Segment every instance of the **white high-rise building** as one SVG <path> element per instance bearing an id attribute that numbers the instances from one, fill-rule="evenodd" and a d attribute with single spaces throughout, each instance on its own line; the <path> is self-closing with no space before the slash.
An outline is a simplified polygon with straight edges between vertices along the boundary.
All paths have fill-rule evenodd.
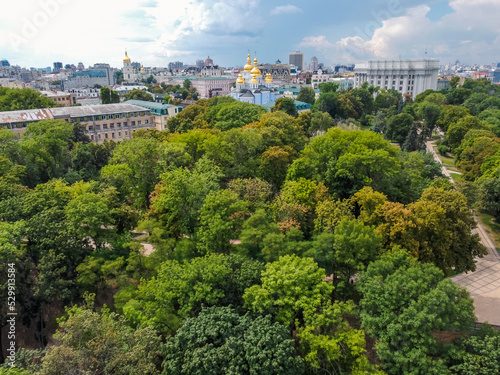
<path id="1" fill-rule="evenodd" d="M 354 71 L 355 72 L 354 87 L 359 88 L 366 82 L 371 85 L 385 89 L 394 89 L 403 94 L 407 94 L 411 95 L 413 99 L 419 94 L 429 89 L 436 90 L 437 86 L 439 66 L 439 60 L 429 59 L 421 60 L 405 60 L 383 61 L 372 61 L 356 64 Z"/>
<path id="2" fill-rule="evenodd" d="M 311 59 L 309 70 L 313 72 L 318 71 L 319 67 L 319 63 L 317 57 L 313 56 Z"/>

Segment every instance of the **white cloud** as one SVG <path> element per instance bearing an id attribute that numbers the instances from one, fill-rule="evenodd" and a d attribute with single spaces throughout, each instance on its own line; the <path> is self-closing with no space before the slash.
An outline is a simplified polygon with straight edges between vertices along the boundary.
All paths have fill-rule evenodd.
<path id="1" fill-rule="evenodd" d="M 496 19 L 500 11 L 500 0 L 479 0 L 472 2 L 464 0 L 450 0 L 449 6 L 455 11 L 434 22 L 428 18 L 428 14 L 431 9 L 427 4 L 407 9 L 404 15 L 383 20 L 378 27 L 373 28 L 373 22 L 369 22 L 364 29 L 356 29 L 356 35 L 348 36 L 331 43 L 326 36 L 304 38 L 301 45 L 313 47 L 324 55 L 331 62 L 354 62 L 362 60 L 373 59 L 421 58 L 426 56 L 424 51 L 428 50 L 430 54 L 426 57 L 435 57 L 447 62 L 460 57 L 465 57 L 471 62 L 480 60 L 484 61 L 485 56 L 498 56 L 496 50 L 500 43 L 499 32 Z"/>
<path id="2" fill-rule="evenodd" d="M 282 6 L 278 6 L 271 11 L 270 14 L 273 15 L 290 14 L 297 13 L 301 13 L 302 11 L 300 8 L 294 5 L 288 4 L 289 5 Z"/>

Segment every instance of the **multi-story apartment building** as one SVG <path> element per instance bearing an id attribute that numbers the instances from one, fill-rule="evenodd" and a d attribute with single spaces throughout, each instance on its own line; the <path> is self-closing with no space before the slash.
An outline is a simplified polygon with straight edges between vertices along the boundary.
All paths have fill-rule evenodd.
<path id="1" fill-rule="evenodd" d="M 74 93 L 65 92 L 59 91 L 56 92 L 52 91 L 40 91 L 42 95 L 50 99 L 56 103 L 57 104 L 63 106 L 68 106 L 75 105 L 77 102 L 77 95 Z"/>
<path id="2" fill-rule="evenodd" d="M 153 121 L 158 131 L 167 130 L 167 122 L 169 118 L 174 117 L 180 112 L 181 112 L 183 107 L 169 104 L 164 104 L 155 102 L 136 100 L 129 100 L 124 103 L 127 104 L 131 104 L 137 106 L 142 107 L 150 111 L 153 117 Z"/>
<path id="3" fill-rule="evenodd" d="M 411 60 L 379 61 L 369 61 L 364 63 L 356 64 L 355 69 L 354 88 L 360 87 L 366 82 L 370 85 L 377 86 L 384 89 L 394 89 L 403 94 L 409 94 L 413 99 L 422 92 L 428 89 L 436 90 L 439 70 L 439 60 L 427 59 L 421 60 Z"/>
<path id="4" fill-rule="evenodd" d="M 154 117 L 149 109 L 130 104 L 121 103 L 119 104 L 113 104 L 73 107 L 66 107 L 0 112 L 0 127 L 6 128 L 18 133 L 23 133 L 29 123 L 45 120 L 59 119 L 71 123 L 79 123 L 85 126 L 86 131 L 92 141 L 98 143 L 102 143 L 105 139 L 117 141 L 132 138 L 132 134 L 139 129 L 155 129 Z"/>
<path id="5" fill-rule="evenodd" d="M 144 108 L 130 104 L 121 103 L 119 104 L 112 104 L 89 106 L 58 108 L 54 108 L 50 109 L 54 119 L 60 119 L 74 123 L 79 123 L 84 125 L 87 133 L 93 142 L 102 143 L 105 139 L 117 141 L 132 138 L 132 133 L 140 129 L 154 129 L 155 125 L 153 120 L 153 116 L 150 111 Z"/>

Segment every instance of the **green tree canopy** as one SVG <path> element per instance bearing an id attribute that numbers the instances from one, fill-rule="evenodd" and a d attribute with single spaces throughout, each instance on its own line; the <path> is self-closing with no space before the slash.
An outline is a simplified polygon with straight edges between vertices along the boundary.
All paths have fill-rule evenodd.
<path id="1" fill-rule="evenodd" d="M 228 374 L 296 375 L 303 374 L 303 360 L 296 355 L 293 339 L 285 327 L 272 321 L 269 316 L 253 318 L 250 314 L 241 316 L 234 309 L 227 307 L 214 307 L 209 309 L 204 309 L 197 317 L 186 320 L 175 336 L 167 340 L 164 350 L 164 374 L 186 375 L 205 374 L 209 375 Z"/>
<path id="2" fill-rule="evenodd" d="M 313 105 L 315 101 L 315 92 L 312 88 L 308 87 L 301 87 L 300 90 L 298 97 L 297 95 L 297 100 L 300 101 Z"/>
<path id="3" fill-rule="evenodd" d="M 299 117 L 298 116 L 298 112 L 295 106 L 295 103 L 293 99 L 287 98 L 280 98 L 276 100 L 275 104 L 276 105 L 271 108 L 271 112 L 282 111 L 291 116 L 295 118 Z"/>
<path id="4" fill-rule="evenodd" d="M 149 101 L 154 102 L 154 99 L 152 95 L 146 92 L 146 90 L 136 89 L 134 89 L 124 96 L 125 101 L 126 100 L 138 100 Z"/>
<path id="5" fill-rule="evenodd" d="M 50 99 L 45 97 L 40 92 L 28 88 L 18 89 L 13 89 L 2 87 L 0 87 L 0 111 L 11 111 L 33 109 L 56 107 L 56 103 Z"/>
<path id="6" fill-rule="evenodd" d="M 120 102 L 120 98 L 118 93 L 112 90 L 107 87 L 102 87 L 100 95 L 102 105 L 103 104 L 119 103 Z"/>
<path id="7" fill-rule="evenodd" d="M 255 285 L 247 289 L 243 297 L 248 308 L 265 314 L 272 314 L 280 322 L 286 325 L 293 326 L 296 319 L 300 319 L 305 310 L 313 310 L 324 302 L 329 300 L 333 289 L 331 285 L 323 281 L 326 277 L 324 269 L 319 268 L 312 258 L 300 258 L 294 254 L 280 257 L 278 261 L 266 264 L 266 268 L 262 273 L 262 285 Z"/>
<path id="8" fill-rule="evenodd" d="M 371 264 L 358 282 L 358 288 L 363 296 L 361 303 L 361 315 L 362 326 L 368 334 L 377 339 L 376 348 L 378 356 L 383 363 L 382 367 L 390 374 L 410 373 L 415 374 L 447 374 L 447 367 L 441 355 L 444 348 L 433 333 L 439 331 L 456 331 L 467 332 L 475 319 L 472 300 L 465 289 L 455 284 L 449 279 L 445 279 L 443 273 L 435 266 L 418 262 L 402 250 L 395 250 Z"/>
<path id="9" fill-rule="evenodd" d="M 58 344 L 51 347 L 44 358 L 42 368 L 38 375 L 65 375 L 74 373 L 75 369 L 91 374 L 122 375 L 142 374 L 149 375 L 159 374 L 158 368 L 161 360 L 160 346 L 161 341 L 155 330 L 150 327 L 141 328 L 135 331 L 127 325 L 126 319 L 105 309 L 98 313 L 88 308 L 79 308 L 75 307 L 67 310 L 68 317 L 59 320 L 60 330 L 55 334 Z"/>

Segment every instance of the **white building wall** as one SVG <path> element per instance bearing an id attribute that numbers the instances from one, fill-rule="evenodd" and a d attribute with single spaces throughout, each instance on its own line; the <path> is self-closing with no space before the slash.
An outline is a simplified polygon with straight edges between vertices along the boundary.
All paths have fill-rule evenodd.
<path id="1" fill-rule="evenodd" d="M 403 94 L 409 93 L 413 99 L 419 94 L 424 91 L 430 89 L 437 90 L 437 83 L 439 67 L 439 60 L 424 59 L 424 60 L 369 61 L 364 63 L 356 64 L 355 71 L 354 88 L 360 87 L 366 82 L 371 85 L 386 89 L 394 89 Z"/>

